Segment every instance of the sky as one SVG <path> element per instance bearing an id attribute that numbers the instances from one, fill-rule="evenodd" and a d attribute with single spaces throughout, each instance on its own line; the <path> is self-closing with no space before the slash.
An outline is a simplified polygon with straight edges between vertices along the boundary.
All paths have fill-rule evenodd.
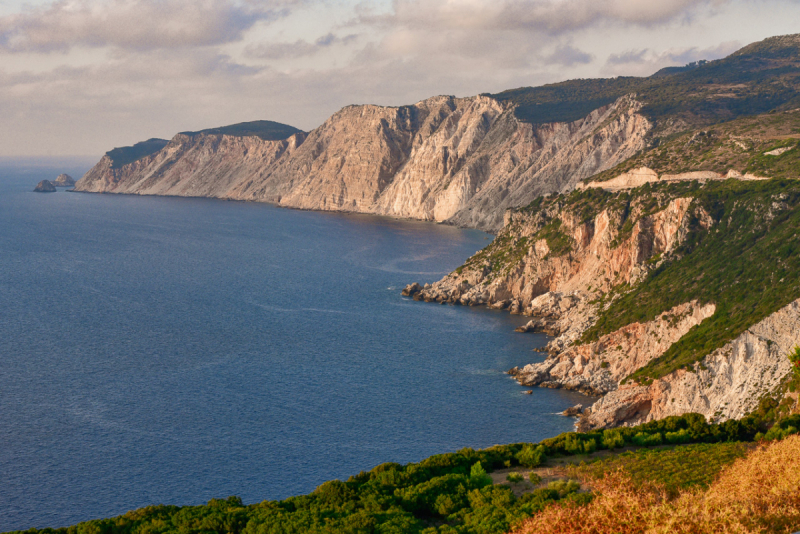
<path id="1" fill-rule="evenodd" d="M 800 0 L 138 0 L 0 0 L 0 158 L 51 156 L 99 156 L 111 149 L 154 137 L 169 138 L 179 131 L 195 130 L 252 120 L 269 119 L 310 131 L 347 104 L 405 105 L 440 94 L 464 96 L 572 79 L 626 75 L 646 76 L 665 66 L 723 57 L 747 44 L 774 35 L 800 33 Z"/>

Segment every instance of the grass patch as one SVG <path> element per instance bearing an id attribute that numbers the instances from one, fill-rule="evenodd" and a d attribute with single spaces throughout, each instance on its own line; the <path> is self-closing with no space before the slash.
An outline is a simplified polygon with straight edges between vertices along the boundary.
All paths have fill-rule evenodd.
<path id="1" fill-rule="evenodd" d="M 661 484 L 668 492 L 675 493 L 679 490 L 697 486 L 707 488 L 723 468 L 737 459 L 745 456 L 751 447 L 744 443 L 703 443 L 652 449 L 645 448 L 626 452 L 574 469 L 577 475 L 599 478 L 609 473 L 620 470 L 630 477 L 631 482 L 639 486 L 649 483 Z"/>

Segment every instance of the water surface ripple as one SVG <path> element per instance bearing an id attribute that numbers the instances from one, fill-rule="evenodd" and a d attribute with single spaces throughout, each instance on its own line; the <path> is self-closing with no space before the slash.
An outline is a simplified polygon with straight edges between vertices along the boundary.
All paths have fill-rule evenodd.
<path id="1" fill-rule="evenodd" d="M 435 281 L 488 243 L 487 234 L 439 225 L 365 216 L 292 211 L 265 205 L 194 199 L 30 192 L 38 180 L 55 177 L 62 169 L 0 168 L 0 434 L 0 530 L 63 526 L 152 504 L 201 504 L 212 498 L 240 495 L 247 503 L 308 492 L 327 479 L 344 478 L 385 461 L 408 462 L 461 448 L 540 439 L 571 429 L 571 421 L 553 414 L 581 400 L 579 394 L 539 389 L 529 396 L 502 372 L 515 365 L 543 358 L 530 350 L 546 342 L 542 336 L 512 333 L 524 319 L 486 310 L 418 303 L 401 298 L 398 291 L 409 281 Z"/>

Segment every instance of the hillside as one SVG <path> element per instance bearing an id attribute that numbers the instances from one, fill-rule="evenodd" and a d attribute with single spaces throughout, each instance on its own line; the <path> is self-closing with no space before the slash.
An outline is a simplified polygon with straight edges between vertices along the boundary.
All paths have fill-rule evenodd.
<path id="1" fill-rule="evenodd" d="M 294 127 L 284 124 L 266 120 L 239 123 L 227 126 L 202 130 L 194 132 L 181 132 L 182 135 L 190 136 L 205 135 L 225 135 L 243 137 L 254 136 L 266 141 L 277 141 L 284 140 L 296 134 L 304 133 L 302 131 Z"/>
<path id="2" fill-rule="evenodd" d="M 578 80 L 469 98 L 436 97 L 403 107 L 348 106 L 307 135 L 292 128 L 265 121 L 179 134 L 158 151 L 140 151 L 129 156 L 104 158 L 77 184 L 77 191 L 161 195 L 201 196 L 275 203 L 286 207 L 368 213 L 441 222 L 498 232 L 505 209 L 526 205 L 540 195 L 571 191 L 577 183 L 619 165 L 672 135 L 753 114 L 797 108 L 800 70 L 797 36 L 784 36 L 753 44 L 722 60 L 661 71 L 650 77 Z"/>
<path id="3" fill-rule="evenodd" d="M 800 416 L 784 419 L 765 434 L 761 433 L 771 423 L 756 416 L 719 425 L 707 424 L 701 416 L 689 415 L 636 427 L 604 432 L 562 434 L 537 444 L 525 443 L 491 447 L 483 450 L 464 449 L 406 465 L 385 463 L 343 481 L 328 481 L 307 495 L 246 505 L 236 497 L 211 500 L 207 505 L 182 507 L 162 505 L 146 507 L 114 518 L 94 520 L 66 528 L 24 531 L 29 534 L 73 534 L 99 531 L 106 534 L 226 532 L 230 534 L 293 533 L 501 534 L 514 527 L 530 528 L 527 519 L 553 521 L 550 516 L 564 511 L 563 505 L 584 514 L 597 513 L 594 501 L 604 502 L 613 497 L 620 476 L 606 480 L 605 473 L 620 474 L 631 479 L 630 487 L 649 490 L 650 484 L 663 484 L 668 493 L 679 501 L 687 492 L 702 493 L 715 490 L 717 476 L 729 465 L 743 471 L 741 458 L 749 454 L 760 461 L 766 451 L 796 447 Z M 769 464 L 772 472 L 787 482 L 796 497 L 799 471 L 796 461 Z M 753 439 L 781 440 L 751 454 Z M 798 516 L 785 511 L 777 520 L 794 520 Z M 658 492 L 654 504 L 663 500 L 665 495 Z M 559 529 L 559 522 L 550 522 L 551 528 Z"/>
<path id="4" fill-rule="evenodd" d="M 504 209 L 527 203 L 540 194 L 570 189 L 578 182 L 631 157 L 642 148 L 650 124 L 637 113 L 640 104 L 626 96 L 573 122 L 535 126 L 517 121 L 511 108 L 487 97 L 464 98 L 436 97 L 406 107 L 347 106 L 309 134 L 297 133 L 284 140 L 266 140 L 258 136 L 232 136 L 225 129 L 176 135 L 164 148 L 121 167 L 106 156 L 76 184 L 76 191 L 160 195 L 197 196 L 268 202 L 293 208 L 360 212 L 443 222 L 495 231 L 501 227 Z"/>
<path id="5" fill-rule="evenodd" d="M 526 386 L 560 387 L 603 396 L 580 420 L 585 429 L 646 421 L 696 411 L 718 421 L 739 417 L 753 410 L 764 395 L 782 400 L 791 368 L 786 357 L 800 341 L 800 251 L 795 244 L 800 223 L 800 180 L 741 181 L 733 179 L 727 181 L 659 183 L 621 191 L 590 189 L 539 199 L 529 206 L 508 212 L 505 226 L 493 243 L 439 282 L 425 287 L 409 286 L 404 293 L 419 300 L 488 306 L 534 316 L 527 329 L 559 336 L 547 346 L 550 354 L 544 362 L 527 364 L 514 371 L 517 381 Z"/>
<path id="6" fill-rule="evenodd" d="M 727 57 L 716 61 L 696 63 L 685 68 L 663 69 L 649 78 L 621 77 L 611 79 L 573 80 L 541 87 L 515 89 L 492 95 L 496 100 L 513 102 L 518 119 L 526 122 L 539 123 L 574 120 L 592 109 L 608 104 L 623 95 L 635 93 L 638 99 L 645 103 L 641 113 L 656 125 L 656 135 L 691 127 L 705 126 L 731 120 L 739 116 L 760 114 L 774 109 L 785 110 L 800 107 L 800 34 L 774 37 L 747 46 Z"/>

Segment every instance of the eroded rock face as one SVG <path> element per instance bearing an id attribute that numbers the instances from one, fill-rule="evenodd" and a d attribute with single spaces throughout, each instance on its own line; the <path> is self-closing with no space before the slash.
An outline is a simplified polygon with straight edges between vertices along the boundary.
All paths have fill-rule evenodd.
<path id="1" fill-rule="evenodd" d="M 77 191 L 210 197 L 271 202 L 284 206 L 307 209 L 361 212 L 450 223 L 492 231 L 501 229 L 505 208 L 527 204 L 541 194 L 570 190 L 580 180 L 620 163 L 642 148 L 651 125 L 638 111 L 642 105 L 627 96 L 572 123 L 534 125 L 518 122 L 511 108 L 485 95 L 470 98 L 436 97 L 406 107 L 352 106 L 342 109 L 310 134 L 299 134 L 282 141 L 264 141 L 256 137 L 237 137 L 222 135 L 176 135 L 163 150 L 115 170 L 106 156 L 75 186 Z"/>
<path id="2" fill-rule="evenodd" d="M 56 188 L 54 184 L 47 180 L 41 180 L 37 185 L 34 190 L 34 192 L 56 192 Z"/>
<path id="3" fill-rule="evenodd" d="M 522 386 L 541 386 L 570 389 L 593 395 L 603 395 L 617 389 L 620 381 L 662 354 L 692 328 L 713 315 L 716 308 L 713 304 L 701 305 L 695 301 L 677 306 L 653 320 L 645 323 L 633 323 L 601 338 L 596 342 L 572 347 L 539 363 L 526 365 L 516 373 L 515 377 Z"/>
<path id="4" fill-rule="evenodd" d="M 636 284 L 673 253 L 688 236 L 690 224 L 713 230 L 714 220 L 689 198 L 675 198 L 656 213 L 630 216 L 635 222 L 627 234 L 620 234 L 621 222 L 605 209 L 589 221 L 581 220 L 554 203 L 554 215 L 545 210 L 507 212 L 506 226 L 495 239 L 505 248 L 487 248 L 451 274 L 429 286 L 410 286 L 413 299 L 465 305 L 484 305 L 534 317 L 519 331 L 542 331 L 558 336 L 548 344 L 546 361 L 517 367 L 508 372 L 526 387 L 564 388 L 603 397 L 582 413 L 578 428 L 584 430 L 634 424 L 694 411 L 716 421 L 742 417 L 754 409 L 764 394 L 773 392 L 791 370 L 787 355 L 800 341 L 800 299 L 748 329 L 745 333 L 697 363 L 693 372 L 679 369 L 647 386 L 620 382 L 664 353 L 694 327 L 716 313 L 715 303 L 690 301 L 659 314 L 652 321 L 630 324 L 591 343 L 579 344 L 578 339 L 595 323 L 599 305 L 621 284 Z M 571 249 L 553 254 L 546 239 L 536 239 L 544 225 L 549 223 L 558 215 L 562 232 L 571 237 Z M 497 258 L 514 258 L 505 264 Z"/>
<path id="5" fill-rule="evenodd" d="M 692 412 L 704 414 L 709 420 L 718 421 L 740 418 L 754 410 L 764 394 L 773 392 L 781 382 L 791 371 L 791 364 L 786 356 L 800 343 L 800 298 L 750 328 L 734 340 L 705 357 L 693 371 L 678 370 L 646 386 L 623 386 L 607 395 L 593 405 L 591 412 L 581 420 L 580 427 L 584 429 L 599 428 L 624 424 L 633 425 L 669 416 Z"/>
<path id="6" fill-rule="evenodd" d="M 70 187 L 74 186 L 76 182 L 70 175 L 66 174 L 61 174 L 54 180 L 53 184 L 58 187 Z"/>
<path id="7" fill-rule="evenodd" d="M 519 262 L 499 275 L 487 265 L 479 265 L 455 271 L 429 287 L 419 289 L 414 295 L 414 299 L 468 305 L 486 305 L 540 318 L 531 325 L 531 330 L 542 329 L 564 336 L 569 333 L 569 337 L 556 341 L 553 347 L 568 345 L 595 321 L 596 311 L 590 301 L 622 283 L 636 284 L 656 263 L 648 261 L 659 255 L 668 254 L 686 237 L 690 220 L 695 216 L 703 225 L 711 225 L 711 220 L 701 208 L 692 207 L 692 198 L 676 198 L 661 211 L 638 219 L 629 235 L 619 243 L 608 211 L 604 210 L 589 222 L 583 222 L 566 212 L 560 213 L 562 230 L 572 237 L 573 247 L 569 254 L 553 255 L 545 239 L 535 240 L 522 250 Z M 507 214 L 505 227 L 497 239 L 509 238 L 511 249 L 524 238 L 535 236 L 542 226 L 540 215 L 518 212 Z"/>

